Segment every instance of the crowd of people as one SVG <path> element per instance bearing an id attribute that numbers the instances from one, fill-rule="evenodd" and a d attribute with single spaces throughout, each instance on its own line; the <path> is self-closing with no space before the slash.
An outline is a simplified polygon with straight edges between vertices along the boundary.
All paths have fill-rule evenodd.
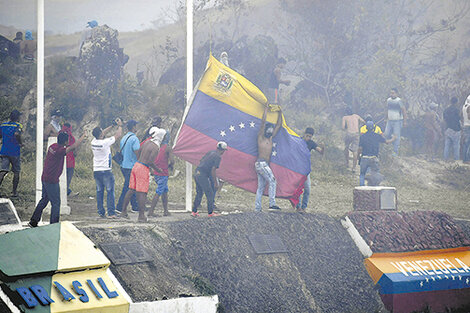
<path id="1" fill-rule="evenodd" d="M 9 56 L 14 58 L 23 60 L 23 62 L 34 62 L 36 58 L 37 50 L 37 43 L 33 36 L 33 34 L 30 30 L 26 30 L 24 34 L 20 31 L 16 32 L 15 37 L 11 40 L 5 37 L 1 36 L 3 42 L 1 45 L 0 54 L 0 58 L 4 56 Z"/>
<path id="2" fill-rule="evenodd" d="M 174 163 L 171 147 L 169 145 L 170 133 L 161 127 L 162 118 L 156 116 L 141 142 L 135 133 L 138 121 L 130 120 L 126 123 L 127 133 L 123 136 L 123 121 L 119 118 L 115 119 L 111 125 L 104 129 L 96 126 L 93 130 L 90 145 L 93 155 L 93 174 L 96 186 L 96 193 L 97 213 L 100 218 L 129 218 L 127 208 L 130 202 L 133 211 L 138 212 L 138 222 L 147 222 L 145 214 L 147 197 L 149 187 L 150 173 L 154 175 L 157 186 L 156 192 L 148 216 L 155 217 L 154 209 L 161 196 L 164 209 L 164 215 L 169 215 L 168 208 L 168 177 Z M 67 194 L 71 194 L 70 184 L 72 179 L 75 165 L 75 153 L 86 137 L 84 133 L 77 141 L 72 134 L 72 126 L 68 123 L 59 124 L 61 114 L 60 110 L 52 110 L 51 115 L 51 122 L 45 127 L 44 138 L 46 142 L 57 141 L 48 145 L 41 178 L 42 184 L 42 195 L 29 222 L 29 227 L 36 227 L 41 219 L 43 211 L 49 202 L 51 203 L 50 223 L 59 223 L 61 200 L 59 181 L 66 160 Z M 9 122 L 3 123 L 0 127 L 3 143 L 0 154 L 2 162 L 1 180 L 10 170 L 10 165 L 14 175 L 12 196 L 16 196 L 20 170 L 20 155 L 22 126 L 19 122 L 20 111 L 15 110 L 11 112 Z M 112 164 L 113 160 L 119 164 L 124 180 L 124 184 L 117 205 L 115 203 L 115 179 L 112 170 Z M 119 140 L 119 152 L 112 157 L 111 146 Z M 104 201 L 106 191 L 106 210 Z"/>
<path id="3" fill-rule="evenodd" d="M 108 128 L 95 127 L 92 132 L 91 148 L 93 155 L 93 174 L 96 185 L 97 214 L 101 218 L 129 218 L 127 209 L 130 203 L 132 212 L 138 212 L 138 222 L 147 222 L 147 217 L 156 217 L 155 208 L 161 197 L 164 216 L 168 216 L 168 178 L 174 162 L 170 141 L 170 133 L 162 128 L 162 119 L 157 116 L 152 119 L 150 127 L 140 141 L 136 134 L 138 122 L 132 119 L 124 123 L 128 133 L 123 134 L 124 122 L 118 118 Z M 360 164 L 359 185 L 379 185 L 384 178 L 379 169 L 379 147 L 381 143 L 393 144 L 392 155 L 398 156 L 402 130 L 407 121 L 406 108 L 396 88 L 392 88 L 386 103 L 385 119 L 386 123 L 384 133 L 369 113 L 363 118 L 348 108 L 342 119 L 342 128 L 344 132 L 344 153 L 347 169 L 352 155 L 352 173 Z M 67 195 L 77 196 L 78 192 L 72 193 L 71 183 L 74 172 L 77 149 L 86 138 L 83 134 L 77 141 L 73 135 L 70 123 L 61 123 L 61 111 L 56 109 L 51 112 L 51 119 L 44 132 L 44 139 L 48 144 L 42 175 L 42 196 L 28 224 L 32 227 L 36 227 L 47 204 L 51 203 L 50 223 L 58 223 L 60 214 L 60 196 L 59 179 L 66 161 Z M 269 104 L 265 106 L 257 139 L 257 157 L 253 166 L 257 176 L 257 186 L 254 209 L 257 213 L 262 211 L 262 197 L 267 186 L 270 211 L 279 211 L 280 207 L 276 205 L 276 178 L 269 163 L 273 152 L 273 139 L 281 129 L 282 119 L 279 88 L 280 84 L 290 85 L 290 81 L 282 79 L 281 72 L 286 62 L 282 57 L 272 72 L 266 93 Z M 470 163 L 470 95 L 461 108 L 456 97 L 450 98 L 450 105 L 444 110 L 441 118 L 437 111 L 438 105 L 432 102 L 423 117 L 425 150 L 432 154 L 435 141 L 442 135 L 445 141 L 443 154 L 446 161 L 452 153 L 454 160 L 459 160 L 461 154 L 464 163 Z M 196 192 L 191 214 L 194 218 L 199 216 L 198 210 L 204 194 L 206 196 L 208 217 L 216 216 L 215 196 L 223 182 L 217 178 L 217 171 L 224 153 L 229 148 L 226 142 L 220 141 L 215 148 L 204 155 L 194 173 Z M 19 121 L 21 114 L 18 110 L 12 110 L 9 121 L 0 125 L 0 132 L 3 142 L 0 152 L 1 161 L 0 186 L 10 169 L 13 173 L 13 185 L 11 197 L 18 197 L 17 191 L 21 170 L 20 151 L 22 144 L 21 136 L 23 127 Z M 307 126 L 302 137 L 307 149 L 323 154 L 324 146 L 313 141 L 314 129 Z M 124 181 L 120 196 L 115 203 L 115 179 L 112 170 L 113 159 L 119 164 Z M 297 212 L 304 212 L 308 206 L 311 184 L 310 174 L 306 178 L 301 198 L 296 207 Z M 157 188 L 147 215 L 145 213 L 151 173 L 154 177 Z M 275 125 L 266 121 L 269 110 L 277 112 L 278 117 Z M 119 140 L 119 152 L 112 158 L 111 147 Z M 228 66 L 228 55 L 224 51 L 220 57 Z M 104 204 L 104 193 L 106 192 L 106 210 Z M 89 25 L 90 29 L 96 27 L 96 23 Z M 21 42 L 20 33 L 16 41 Z M 56 138 L 52 144 L 49 138 Z"/>
<path id="4" fill-rule="evenodd" d="M 348 108 L 346 114 L 342 119 L 342 127 L 345 132 L 344 136 L 346 167 L 349 168 L 350 153 L 352 157 L 352 171 L 355 172 L 356 164 L 360 161 L 360 174 L 359 179 L 361 187 L 365 185 L 365 181 L 368 180 L 368 185 L 379 185 L 383 178 L 379 171 L 379 144 L 384 143 L 393 143 L 392 156 L 398 156 L 402 129 L 406 125 L 407 117 L 406 109 L 400 97 L 396 88 L 392 88 L 387 103 L 385 116 L 386 124 L 384 134 L 379 126 L 374 123 L 371 115 L 367 115 L 365 120 Z M 454 161 L 460 160 L 462 155 L 463 163 L 470 163 L 470 95 L 461 108 L 456 97 L 451 97 L 449 106 L 444 110 L 441 118 L 437 111 L 438 106 L 435 102 L 428 104 L 426 112 L 423 116 L 424 140 L 424 151 L 433 158 L 437 140 L 443 136 L 444 140 L 443 159 L 448 161 L 452 152 Z"/>

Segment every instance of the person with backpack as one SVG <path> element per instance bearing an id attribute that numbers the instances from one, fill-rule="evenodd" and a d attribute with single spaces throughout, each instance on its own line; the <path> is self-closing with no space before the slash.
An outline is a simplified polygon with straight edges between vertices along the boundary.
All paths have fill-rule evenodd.
<path id="1" fill-rule="evenodd" d="M 124 182 L 122 190 L 116 208 L 117 212 L 122 212 L 122 208 L 124 201 L 125 196 L 129 188 L 129 184 L 131 172 L 133 167 L 137 160 L 137 152 L 140 148 L 140 142 L 138 138 L 135 133 L 138 122 L 134 120 L 129 120 L 126 124 L 128 131 L 123 137 L 120 142 L 120 150 L 122 154 L 123 158 L 120 166 L 121 172 L 124 178 Z M 131 199 L 132 211 L 137 212 L 138 210 L 138 205 L 137 200 L 134 194 Z"/>

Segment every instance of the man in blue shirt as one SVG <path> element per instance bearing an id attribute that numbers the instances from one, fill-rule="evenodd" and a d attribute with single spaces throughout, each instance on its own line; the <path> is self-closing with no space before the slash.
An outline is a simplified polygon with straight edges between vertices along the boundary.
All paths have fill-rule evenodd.
<path id="1" fill-rule="evenodd" d="M 140 148 L 140 142 L 138 138 L 135 134 L 136 124 L 139 123 L 134 120 L 128 120 L 127 125 L 128 133 L 122 138 L 120 142 L 120 146 L 121 152 L 123 156 L 123 160 L 120 168 L 124 178 L 124 182 L 122 190 L 116 209 L 117 211 L 121 212 L 124 201 L 125 196 L 129 188 L 129 184 L 131 172 L 133 167 L 137 160 L 137 152 Z M 135 194 L 131 197 L 132 211 L 138 211 L 138 205 L 137 200 Z"/>
<path id="2" fill-rule="evenodd" d="M 14 174 L 13 180 L 12 197 L 18 197 L 17 188 L 19 182 L 20 170 L 20 147 L 22 146 L 21 135 L 23 126 L 19 122 L 19 118 L 21 114 L 18 110 L 13 110 L 10 115 L 10 121 L 0 124 L 0 136 L 3 141 L 2 147 L 0 151 L 1 164 L 0 175 L 0 185 L 1 185 L 6 174 L 9 172 L 11 163 L 11 169 Z"/>

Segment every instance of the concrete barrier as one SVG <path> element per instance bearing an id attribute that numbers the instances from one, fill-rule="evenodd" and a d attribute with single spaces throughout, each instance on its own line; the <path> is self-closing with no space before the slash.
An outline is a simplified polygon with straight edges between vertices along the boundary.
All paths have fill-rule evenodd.
<path id="1" fill-rule="evenodd" d="M 216 313 L 219 301 L 218 296 L 214 295 L 215 296 L 197 297 L 193 297 L 174 299 L 158 301 L 149 302 L 131 303 L 129 313 L 159 313 L 163 312 L 182 313 Z"/>

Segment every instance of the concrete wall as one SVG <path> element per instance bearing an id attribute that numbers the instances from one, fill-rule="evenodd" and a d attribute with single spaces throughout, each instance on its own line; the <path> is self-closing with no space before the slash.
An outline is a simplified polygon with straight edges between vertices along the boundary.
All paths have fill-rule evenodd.
<path id="1" fill-rule="evenodd" d="M 191 297 L 149 302 L 131 303 L 130 306 L 129 313 L 159 313 L 163 312 L 182 313 L 216 313 L 219 300 L 217 295 L 207 297 Z"/>

